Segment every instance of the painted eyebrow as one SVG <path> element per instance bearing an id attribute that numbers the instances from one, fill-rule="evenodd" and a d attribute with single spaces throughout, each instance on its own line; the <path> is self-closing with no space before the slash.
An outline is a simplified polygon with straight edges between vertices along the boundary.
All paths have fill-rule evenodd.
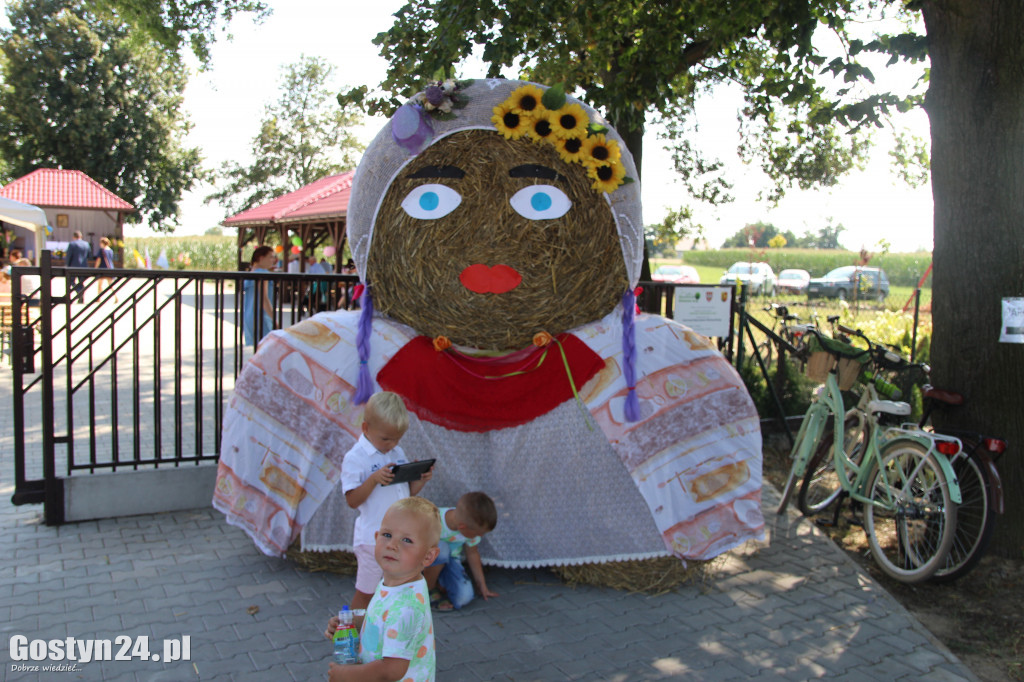
<path id="1" fill-rule="evenodd" d="M 462 179 L 465 175 L 465 171 L 455 166 L 447 165 L 445 166 L 425 166 L 409 176 L 409 178 L 447 178 Z"/>
<path id="2" fill-rule="evenodd" d="M 557 180 L 563 182 L 567 182 L 566 178 L 551 168 L 537 164 L 524 164 L 512 168 L 509 172 L 510 177 L 517 178 L 539 178 L 551 180 Z"/>

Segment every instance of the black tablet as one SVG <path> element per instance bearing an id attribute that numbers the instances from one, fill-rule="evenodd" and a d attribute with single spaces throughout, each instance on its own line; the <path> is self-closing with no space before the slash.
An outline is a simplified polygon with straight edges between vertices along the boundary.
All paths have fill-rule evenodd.
<path id="1" fill-rule="evenodd" d="M 393 465 L 392 470 L 394 477 L 390 484 L 409 482 L 419 480 L 420 476 L 431 468 L 436 460 L 432 458 L 404 464 Z"/>

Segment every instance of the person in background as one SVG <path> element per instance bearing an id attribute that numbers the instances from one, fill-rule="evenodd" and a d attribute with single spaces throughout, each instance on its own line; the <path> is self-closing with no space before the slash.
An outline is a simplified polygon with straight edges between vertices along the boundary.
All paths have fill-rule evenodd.
<path id="1" fill-rule="evenodd" d="M 354 285 L 348 283 L 344 283 L 340 286 L 344 287 L 345 292 L 343 300 L 347 302 L 347 308 L 351 310 L 360 308 L 359 301 L 353 298 L 354 289 Z M 342 269 L 342 275 L 357 275 L 357 269 L 353 259 L 349 258 Z"/>
<path id="2" fill-rule="evenodd" d="M 323 274 L 326 272 L 322 267 L 315 256 L 316 255 L 311 254 L 308 258 L 306 272 L 308 274 Z"/>
<path id="3" fill-rule="evenodd" d="M 39 275 L 30 274 L 21 276 L 21 295 L 27 298 L 27 306 L 38 309 L 41 284 L 41 279 Z M 22 257 L 13 265 L 21 267 L 32 267 L 32 262 L 27 258 Z"/>
<path id="4" fill-rule="evenodd" d="M 114 258 L 110 240 L 106 237 L 100 238 L 100 246 L 96 254 L 95 261 L 93 265 L 95 268 L 110 269 L 114 269 Z M 111 281 L 110 277 L 101 276 L 97 280 L 97 296 L 101 295 L 105 287 L 110 285 Z M 116 295 L 114 301 L 117 302 Z"/>
<path id="5" fill-rule="evenodd" d="M 311 308 L 310 313 L 314 313 L 324 309 L 325 282 L 314 282 L 309 285 L 310 289 L 309 299 Z M 309 254 L 305 273 L 315 275 L 320 275 L 326 272 L 319 263 L 314 254 Z"/>
<path id="6" fill-rule="evenodd" d="M 73 239 L 68 245 L 66 252 L 66 266 L 70 268 L 86 268 L 90 266 L 89 262 L 93 251 L 88 243 L 82 239 L 82 233 L 77 230 L 73 232 Z M 79 275 L 68 275 L 69 289 L 74 291 L 76 295 L 76 300 L 79 304 L 84 302 L 84 296 L 86 277 Z"/>
<path id="7" fill-rule="evenodd" d="M 8 265 L 15 265 L 23 256 L 21 250 L 16 248 L 14 248 L 9 250 L 8 255 Z"/>
<path id="8" fill-rule="evenodd" d="M 245 344 L 251 346 L 255 344 L 274 328 L 273 323 L 273 309 L 269 295 L 270 283 L 265 281 L 258 281 L 246 278 L 243 282 L 243 329 Z M 250 272 L 271 272 L 275 267 L 276 259 L 272 247 L 264 245 L 257 247 L 254 251 L 251 259 Z M 257 319 L 256 310 L 260 310 L 261 315 Z"/>

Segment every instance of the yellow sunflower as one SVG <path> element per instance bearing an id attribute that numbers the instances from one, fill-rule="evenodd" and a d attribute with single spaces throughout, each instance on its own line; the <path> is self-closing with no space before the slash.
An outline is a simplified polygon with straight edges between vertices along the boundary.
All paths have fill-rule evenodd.
<path id="1" fill-rule="evenodd" d="M 592 187 L 595 191 L 609 193 L 615 191 L 623 182 L 626 175 L 626 171 L 624 165 L 617 160 L 613 162 L 596 165 L 588 166 L 587 171 L 589 177 L 593 180 Z"/>
<path id="2" fill-rule="evenodd" d="M 554 144 L 562 160 L 567 163 L 582 162 L 584 155 L 583 145 L 586 137 L 582 136 L 565 137 L 555 140 Z"/>
<path id="3" fill-rule="evenodd" d="M 543 95 L 543 91 L 535 85 L 525 85 L 514 90 L 506 102 L 506 104 L 511 104 L 512 108 L 518 113 L 523 114 L 531 114 L 536 111 L 544 108 L 541 102 Z"/>
<path id="4" fill-rule="evenodd" d="M 527 127 L 527 134 L 535 141 L 547 141 L 553 144 L 557 138 L 555 134 L 555 125 L 553 113 L 545 109 L 541 108 L 534 111 L 531 115 L 522 117 L 528 120 Z"/>
<path id="5" fill-rule="evenodd" d="M 584 142 L 584 150 L 583 163 L 588 166 L 594 166 L 605 165 L 618 162 L 621 158 L 621 151 L 617 142 L 613 140 L 606 139 L 605 134 L 596 134 L 586 138 Z"/>
<path id="6" fill-rule="evenodd" d="M 493 108 L 493 115 L 491 119 L 499 133 L 508 139 L 513 140 L 521 138 L 528 130 L 528 117 L 521 115 L 515 111 L 510 100 L 509 100 Z"/>
<path id="7" fill-rule="evenodd" d="M 581 137 L 585 136 L 589 120 L 588 116 L 579 104 L 567 104 L 553 113 L 555 134 L 559 137 Z"/>

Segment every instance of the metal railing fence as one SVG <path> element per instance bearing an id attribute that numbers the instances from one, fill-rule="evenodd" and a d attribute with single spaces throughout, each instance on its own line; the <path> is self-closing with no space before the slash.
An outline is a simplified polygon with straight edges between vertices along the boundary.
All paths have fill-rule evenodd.
<path id="1" fill-rule="evenodd" d="M 244 362 L 256 346 L 244 344 L 242 283 L 248 280 L 270 284 L 275 328 L 291 325 L 318 311 L 350 307 L 357 277 L 351 275 L 87 269 L 55 268 L 44 257 L 42 266 L 12 269 L 12 310 L 18 321 L 27 308 L 28 324 L 15 324 L 11 334 L 14 425 L 15 504 L 44 503 L 46 523 L 61 524 L 62 494 L 59 478 L 131 470 L 192 466 L 217 461 L 224 407 Z M 265 334 L 256 315 L 256 338 Z"/>

